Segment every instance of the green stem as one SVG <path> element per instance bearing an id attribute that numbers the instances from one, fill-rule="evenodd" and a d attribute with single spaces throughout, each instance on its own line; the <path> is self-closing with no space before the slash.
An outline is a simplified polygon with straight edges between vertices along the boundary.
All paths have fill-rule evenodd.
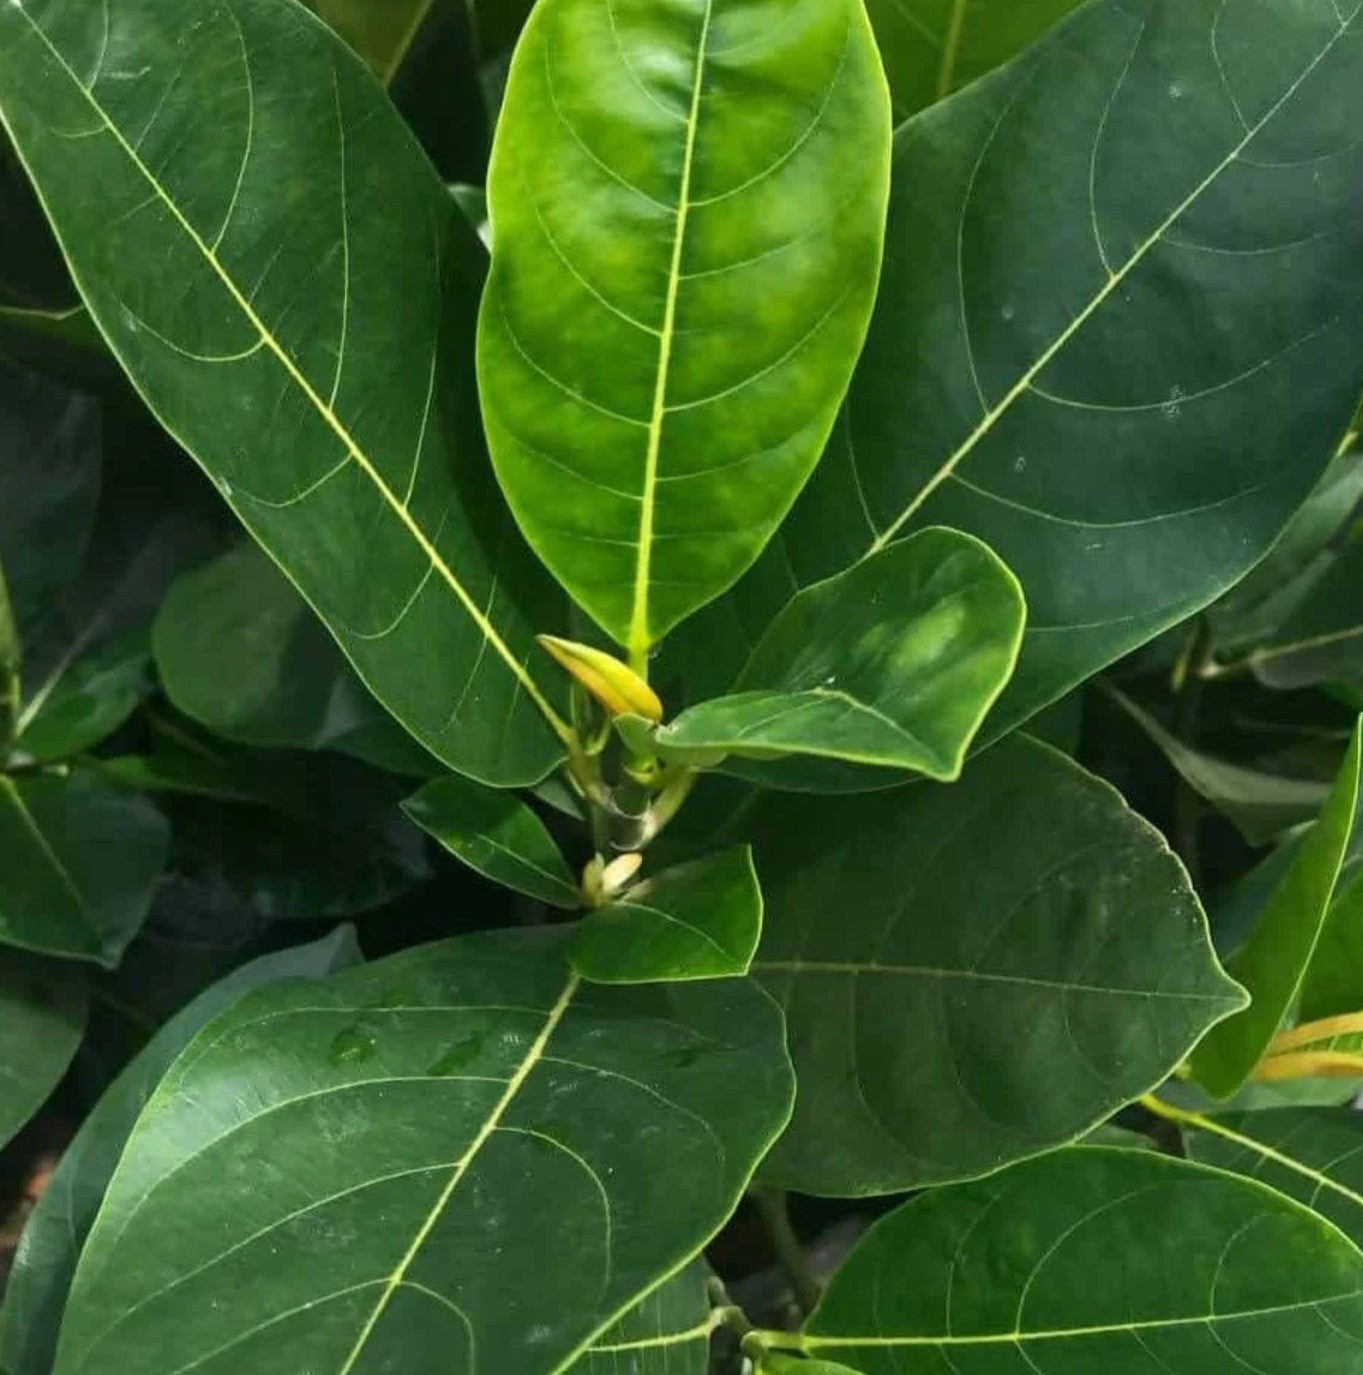
<path id="1" fill-rule="evenodd" d="M 792 1225 L 785 1191 L 759 1186 L 752 1189 L 752 1197 L 760 1212 L 775 1254 L 791 1283 L 797 1304 L 804 1314 L 808 1315 L 818 1303 L 822 1289 L 809 1267 L 803 1247 Z"/>
<path id="2" fill-rule="evenodd" d="M 12 741 L 21 705 L 21 648 L 14 620 L 4 573 L 0 566 L 0 749 L 6 748 Z"/>

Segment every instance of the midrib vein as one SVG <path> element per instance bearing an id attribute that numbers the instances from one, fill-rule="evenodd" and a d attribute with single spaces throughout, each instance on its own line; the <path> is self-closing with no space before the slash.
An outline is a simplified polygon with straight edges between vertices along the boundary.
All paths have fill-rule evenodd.
<path id="1" fill-rule="evenodd" d="M 893 541 L 904 526 L 965 459 L 1064 348 L 1196 201 L 1217 181 L 1289 101 L 1348 32 L 1360 12 L 1356 9 L 1290 86 L 1234 146 L 1146 238 L 1116 272 L 1110 273 L 1103 287 L 993 407 L 989 409 L 958 448 L 943 463 L 900 514 L 869 546 L 863 558 L 875 553 Z"/>
<path id="2" fill-rule="evenodd" d="M 222 264 L 215 251 L 193 227 L 169 194 L 55 45 L 27 12 L 21 10 L 23 18 L 70 80 L 120 148 L 212 270 L 233 301 L 297 387 L 344 446 L 348 455 L 367 477 L 445 583 L 451 588 L 465 611 L 557 733 L 565 741 L 572 734 L 537 685 L 403 503 L 396 496 L 333 409 L 314 388 L 277 339 Z"/>
<path id="3" fill-rule="evenodd" d="M 953 89 L 956 61 L 959 49 L 965 12 L 968 0 L 953 0 L 948 27 L 944 40 L 935 95 L 939 100 L 945 98 Z"/>
<path id="4" fill-rule="evenodd" d="M 696 139 L 713 0 L 707 0 L 700 31 L 686 131 L 678 203 L 659 344 L 658 364 L 647 441 L 628 648 L 633 669 L 646 678 L 651 641 L 648 606 L 661 438 L 666 415 L 666 398 L 688 216 Z"/>
<path id="5" fill-rule="evenodd" d="M 544 1024 L 499 1099 L 453 1170 L 451 1176 L 401 1260 L 385 1282 L 383 1290 L 337 1375 L 350 1374 L 392 1299 L 479 1152 L 497 1129 L 504 1115 L 543 1056 L 549 1042 L 569 1008 L 580 982 L 576 975 L 569 975 L 562 991 L 548 1013 Z"/>

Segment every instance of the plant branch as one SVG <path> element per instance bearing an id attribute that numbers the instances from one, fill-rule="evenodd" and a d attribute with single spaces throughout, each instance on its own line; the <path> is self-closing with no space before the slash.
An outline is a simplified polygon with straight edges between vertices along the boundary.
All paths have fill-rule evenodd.
<path id="1" fill-rule="evenodd" d="M 791 1223 L 785 1191 L 759 1186 L 750 1191 L 760 1213 L 776 1256 L 789 1279 L 799 1308 L 806 1316 L 817 1305 L 822 1290 L 810 1267 L 803 1247 Z"/>

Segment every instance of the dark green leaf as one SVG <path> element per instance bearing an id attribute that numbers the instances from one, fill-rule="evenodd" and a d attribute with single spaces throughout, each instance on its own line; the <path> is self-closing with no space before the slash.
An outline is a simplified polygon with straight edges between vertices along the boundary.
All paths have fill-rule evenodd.
<path id="1" fill-rule="evenodd" d="M 1207 1028 L 1243 1004 L 1243 994 L 1215 963 L 1201 909 L 1181 866 L 1155 831 L 1129 810 L 1115 791 L 1046 746 L 1019 737 L 985 752 L 952 787 L 923 782 L 861 799 L 772 799 L 757 816 L 757 865 L 767 903 L 764 940 L 753 968 L 786 1009 L 800 1089 L 795 1119 L 766 1168 L 772 1180 L 805 1192 L 839 1194 L 888 1192 L 982 1173 L 1080 1136 L 1163 1079 Z"/>
<path id="2" fill-rule="evenodd" d="M 596 982 L 623 983 L 719 978 L 747 974 L 762 930 L 763 901 L 749 847 L 742 846 L 665 870 L 583 918 L 570 945 L 570 960 L 580 976 Z"/>
<path id="3" fill-rule="evenodd" d="M 581 891 L 559 848 L 537 815 L 525 804 L 513 796 L 452 776 L 433 781 L 402 803 L 403 811 L 448 850 L 486 878 L 555 907 L 572 909 L 582 905 Z"/>
<path id="4" fill-rule="evenodd" d="M 1026 615 L 1020 587 L 1004 565 L 979 541 L 949 530 L 925 530 L 798 594 L 772 623 L 729 696 L 696 705 L 654 734 L 659 750 L 764 756 L 792 753 L 919 772 L 942 780 L 957 777 L 974 732 L 1005 685 L 1015 663 Z M 764 779 L 779 787 L 781 770 L 771 766 Z"/>
<path id="5" fill-rule="evenodd" d="M 1363 1010 L 1363 866 L 1341 874 L 1301 992 L 1300 1014 L 1303 1021 Z M 1360 829 L 1357 817 L 1354 826 Z"/>
<path id="6" fill-rule="evenodd" d="M 1358 1244 L 1363 1244 L 1363 1114 L 1348 1108 L 1284 1109 L 1262 1112 L 1212 1115 L 1184 1114 L 1179 1117 L 1185 1148 L 1193 1159 L 1254 1178 L 1299 1201 L 1330 1220 Z"/>
<path id="7" fill-rule="evenodd" d="M 1363 224 L 1355 209 L 1363 168 L 1363 22 L 1353 0 L 1338 9 L 1328 0 L 1102 0 L 1085 8 L 1016 62 L 906 123 L 896 140 L 886 260 L 875 316 L 835 441 L 772 549 L 690 653 L 702 666 L 771 617 L 797 584 L 814 582 L 923 524 L 951 525 L 984 538 L 1020 577 L 1030 613 L 1019 669 L 983 731 L 992 739 L 1097 670 L 1221 595 L 1266 552 L 1327 465 L 1363 389 Z"/>
<path id="8" fill-rule="evenodd" d="M 1166 729 L 1157 720 L 1122 693 L 1109 686 L 1109 692 L 1149 736 L 1187 785 L 1233 822 L 1251 845 L 1263 845 L 1298 824 L 1315 818 L 1329 791 L 1327 784 L 1273 774 L 1226 761 L 1189 746 Z"/>
<path id="9" fill-rule="evenodd" d="M 1323 928 L 1359 808 L 1360 786 L 1363 782 L 1363 718 L 1357 725 L 1338 778 L 1317 820 L 1264 905 L 1250 938 L 1233 954 L 1227 966 L 1251 993 L 1252 1003 L 1209 1033 L 1191 1058 L 1191 1068 L 1199 1083 L 1217 1098 L 1227 1098 L 1244 1083 L 1299 994 Z"/>
<path id="10" fill-rule="evenodd" d="M 169 831 L 160 813 L 144 798 L 80 771 L 68 777 L 0 777 L 0 943 L 38 952 L 97 962 L 111 968 L 143 921 L 167 854 Z"/>
<path id="11" fill-rule="evenodd" d="M 9 1141 L 43 1103 L 61 1079 L 84 1034 L 87 1014 L 87 987 L 83 971 L 12 951 L 0 952 L 0 1146 Z"/>
<path id="12" fill-rule="evenodd" d="M 62 1311 L 79 1254 L 119 1158 L 141 1110 L 173 1060 L 204 1024 L 248 990 L 282 978 L 318 978 L 361 961 L 351 928 L 341 928 L 321 941 L 257 958 L 208 989 L 167 1023 L 111 1086 L 82 1125 L 30 1217 L 8 1281 L 0 1317 L 0 1354 L 14 1375 L 50 1375 Z"/>
<path id="13" fill-rule="evenodd" d="M 744 980 L 620 990 L 583 987 L 565 969 L 559 932 L 506 932 L 420 948 L 315 985 L 281 985 L 249 996 L 203 1031 L 158 1087 L 133 1134 L 81 1259 L 61 1335 L 56 1375 L 97 1368 L 163 1375 L 190 1365 L 207 1375 L 246 1370 L 259 1375 L 385 1367 L 412 1375 L 471 1368 L 474 1349 L 482 1375 L 548 1375 L 565 1367 L 661 1280 L 692 1258 L 734 1208 L 752 1170 L 787 1116 L 793 1089 L 776 1007 Z M 547 1218 L 571 1265 L 548 1264 Z"/>
<path id="14" fill-rule="evenodd" d="M 394 723 L 360 682 L 295 589 L 260 549 L 247 542 L 177 580 L 160 608 L 152 634 L 157 667 L 168 696 L 179 710 L 226 738 L 265 747 L 336 748 L 405 772 L 434 766 L 434 761 Z"/>
<path id="15" fill-rule="evenodd" d="M 980 1182 L 932 1192 L 908 1203 L 875 1225 L 844 1263 L 806 1327 L 803 1345 L 811 1352 L 853 1362 L 864 1375 L 937 1375 L 941 1372 L 1035 1375 L 1039 1370 L 1127 1375 L 1208 1375 L 1250 1370 L 1260 1375 L 1339 1375 L 1356 1367 L 1363 1334 L 1363 1255 L 1325 1220 L 1261 1184 L 1148 1152 L 1085 1149 L 1059 1152 Z"/>
<path id="16" fill-rule="evenodd" d="M 868 0 L 867 6 L 886 67 L 897 118 L 903 118 L 940 99 L 1017 55 L 1076 7 L 1080 0 Z"/>
<path id="17" fill-rule="evenodd" d="M 407 56 L 419 32 L 434 7 L 434 0 L 304 0 L 307 4 L 361 56 L 385 85 L 393 78 Z"/>
<path id="18" fill-rule="evenodd" d="M 695 1262 L 654 1291 L 601 1336 L 570 1369 L 570 1375 L 708 1375 L 711 1323 L 707 1291 L 708 1271 L 703 1262 Z"/>
<path id="19" fill-rule="evenodd" d="M 488 180 L 495 259 L 480 317 L 478 376 L 492 454 L 502 486 L 530 543 L 577 600 L 639 662 L 674 625 L 728 587 L 756 558 L 819 458 L 865 333 L 881 260 L 891 114 L 873 36 L 860 0 L 801 0 L 784 6 L 687 3 L 672 11 L 635 0 L 607 7 L 594 0 L 541 0 L 517 45 Z"/>
<path id="20" fill-rule="evenodd" d="M 559 748 L 538 707 L 549 704 L 525 667 L 535 630 L 557 629 L 558 599 L 503 519 L 478 438 L 471 392 L 471 316 L 483 269 L 481 248 L 380 87 L 337 38 L 290 0 L 179 0 L 169 5 L 120 0 L 96 8 L 38 0 L 0 10 L 0 111 L 55 225 L 89 309 L 154 414 L 200 461 L 239 515 L 315 607 L 372 689 L 424 744 L 452 767 L 500 784 L 531 783 L 553 766 Z"/>

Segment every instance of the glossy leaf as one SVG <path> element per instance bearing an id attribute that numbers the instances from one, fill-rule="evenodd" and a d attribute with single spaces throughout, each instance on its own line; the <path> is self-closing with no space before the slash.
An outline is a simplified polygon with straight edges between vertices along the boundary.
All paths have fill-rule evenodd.
<path id="1" fill-rule="evenodd" d="M 868 0 L 867 6 L 886 67 L 897 119 L 903 119 L 1016 56 L 1075 8 L 1079 0 Z"/>
<path id="2" fill-rule="evenodd" d="M 165 6 L 114 0 L 105 9 L 35 0 L 0 10 L 0 111 L 54 223 L 90 312 L 153 412 L 209 473 L 238 514 L 315 607 L 370 687 L 425 745 L 452 767 L 500 784 L 532 783 L 552 767 L 559 748 L 536 703 L 551 707 L 526 667 L 533 630 L 556 629 L 558 601 L 502 519 L 474 426 L 467 338 L 483 263 L 477 242 L 379 86 L 336 37 L 288 0 L 197 0 Z M 102 48 L 117 64 L 97 64 Z"/>
<path id="3" fill-rule="evenodd" d="M 651 1293 L 594 1342 L 591 1348 L 570 1369 L 570 1375 L 708 1375 L 710 1334 L 713 1329 L 707 1292 L 708 1271 L 703 1262 L 695 1262 Z"/>
<path id="4" fill-rule="evenodd" d="M 1220 596 L 1267 551 L 1327 466 L 1363 384 L 1363 223 L 1352 209 L 1363 170 L 1363 48 L 1357 4 L 1312 0 L 1282 6 L 1253 0 L 1099 0 L 1007 67 L 902 125 L 896 140 L 885 267 L 869 337 L 832 445 L 770 552 L 685 653 L 702 667 L 766 622 L 797 584 L 811 584 L 923 524 L 951 525 L 985 539 L 1022 581 L 1029 627 L 1017 672 L 982 733 L 993 739 L 1099 669 Z"/>
<path id="5" fill-rule="evenodd" d="M 83 972 L 13 951 L 0 952 L 0 1088 L 0 1146 L 9 1141 L 49 1096 L 63 1076 L 84 1035 L 87 1013 L 87 990 Z"/>
<path id="6" fill-rule="evenodd" d="M 918 772 L 943 780 L 957 777 L 976 729 L 1010 677 L 1022 636 L 1025 609 L 1019 584 L 992 552 L 973 538 L 944 530 L 926 530 L 797 595 L 771 624 L 729 695 L 694 706 L 654 734 L 662 752 L 771 755 L 791 753 Z M 780 786 L 781 771 L 767 769 L 766 781 Z"/>
<path id="7" fill-rule="evenodd" d="M 1335 894 L 1302 988 L 1300 1010 L 1303 1018 L 1312 1019 L 1363 1010 L 1363 863 L 1347 861 L 1336 887 Z M 1363 825 L 1355 818 L 1355 843 L 1363 842 Z"/>
<path id="8" fill-rule="evenodd" d="M 1001 1375 L 1034 1375 L 1039 1370 L 1145 1375 L 1202 1375 L 1251 1369 L 1263 1375 L 1335 1375 L 1355 1367 L 1363 1334 L 1363 1255 L 1325 1220 L 1261 1184 L 1148 1152 L 1085 1149 L 1060 1152 L 979 1182 L 924 1194 L 878 1222 L 852 1251 L 807 1324 L 802 1345 L 813 1354 L 851 1362 L 864 1375 L 930 1375 L 953 1370 Z"/>
<path id="9" fill-rule="evenodd" d="M 0 944 L 113 966 L 144 919 L 167 853 L 169 829 L 158 811 L 145 799 L 79 771 L 68 777 L 0 777 Z"/>
<path id="10" fill-rule="evenodd" d="M 254 959 L 207 990 L 165 1024 L 101 1098 L 66 1151 L 27 1222 L 0 1311 L 0 1358 L 15 1375 L 50 1375 L 63 1307 L 79 1253 L 136 1119 L 170 1064 L 202 1026 L 250 989 L 284 978 L 318 978 L 361 961 L 352 929 L 341 928 L 319 941 Z"/>
<path id="11" fill-rule="evenodd" d="M 534 811 L 516 797 L 452 776 L 432 781 L 401 804 L 405 813 L 455 856 L 488 879 L 557 908 L 574 909 L 582 904 L 581 888 L 551 835 Z"/>
<path id="12" fill-rule="evenodd" d="M 1316 817 L 1329 791 L 1327 784 L 1268 773 L 1216 757 L 1186 744 L 1120 691 L 1109 687 L 1109 692 L 1157 746 L 1185 783 L 1231 821 L 1250 845 L 1263 845 L 1296 825 Z"/>
<path id="13" fill-rule="evenodd" d="M 762 930 L 763 901 L 750 848 L 743 846 L 670 868 L 624 892 L 620 897 L 585 916 L 570 944 L 570 960 L 579 975 L 594 982 L 623 983 L 720 978 L 747 974 Z"/>
<path id="14" fill-rule="evenodd" d="M 534 10 L 517 47 L 494 145 L 488 191 L 495 253 L 479 326 L 479 392 L 500 482 L 530 543 L 578 602 L 640 663 L 670 628 L 729 586 L 756 558 L 820 456 L 865 333 L 880 264 L 890 139 L 889 103 L 873 37 L 860 0 L 801 0 L 791 5 L 714 5 L 692 0 L 667 10 L 641 0 L 605 7 L 593 0 L 545 0 Z"/>
<path id="15" fill-rule="evenodd" d="M 1363 723 L 1360 719 L 1339 774 L 1318 819 L 1265 904 L 1250 937 L 1230 959 L 1228 967 L 1250 992 L 1252 1003 L 1210 1033 L 1189 1062 L 1198 1082 L 1218 1099 L 1230 1096 L 1249 1076 L 1300 991 L 1323 928 L 1358 811 L 1363 780 Z"/>
<path id="16" fill-rule="evenodd" d="M 1017 737 L 974 759 L 954 786 L 917 782 L 890 792 L 837 801 L 779 798 L 757 815 L 757 865 L 767 903 L 765 935 L 753 970 L 785 1007 L 800 1089 L 794 1121 L 765 1168 L 770 1180 L 806 1193 L 848 1195 L 890 1192 L 980 1174 L 1079 1137 L 1168 1075 L 1207 1028 L 1242 1005 L 1245 997 L 1214 960 L 1202 911 L 1181 866 L 1156 832 L 1128 809 L 1115 791 L 1048 747 Z"/>
<path id="17" fill-rule="evenodd" d="M 206 1375 L 249 1369 L 256 1375 L 385 1366 L 415 1375 L 477 1369 L 485 1375 L 544 1375 L 564 1368 L 643 1296 L 695 1254 L 733 1210 L 752 1170 L 788 1114 L 792 1088 L 777 1009 L 746 981 L 625 990 L 582 987 L 565 969 L 559 932 L 506 932 L 423 947 L 317 984 L 278 986 L 249 996 L 203 1031 L 158 1087 L 132 1136 L 81 1260 L 62 1330 L 55 1375 L 110 1368 L 164 1375 L 192 1363 Z M 545 1218 L 574 1263 L 545 1266 Z M 665 1140 L 669 1169 L 656 1167 Z"/>
<path id="18" fill-rule="evenodd" d="M 430 770 L 436 763 L 391 719 L 360 682 L 292 585 L 257 547 L 246 542 L 178 579 L 161 605 L 153 629 L 153 648 L 162 684 L 175 707 L 219 735 L 248 744 L 269 747 L 335 748 L 404 772 Z"/>
<path id="19" fill-rule="evenodd" d="M 1363 1115 L 1346 1108 L 1284 1109 L 1263 1112 L 1214 1115 L 1183 1114 L 1178 1118 L 1186 1151 L 1195 1160 L 1254 1178 L 1313 1209 L 1363 1246 Z"/>

